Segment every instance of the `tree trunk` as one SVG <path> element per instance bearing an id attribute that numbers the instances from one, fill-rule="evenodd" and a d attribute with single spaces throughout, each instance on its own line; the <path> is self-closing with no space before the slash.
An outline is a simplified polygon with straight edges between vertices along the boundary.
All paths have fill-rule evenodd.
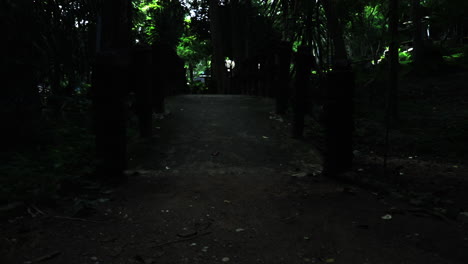
<path id="1" fill-rule="evenodd" d="M 398 14 L 399 0 L 390 0 L 389 8 L 389 31 L 391 39 L 389 50 L 389 58 L 388 62 L 389 66 L 389 84 L 387 88 L 385 121 L 386 123 L 385 144 L 384 165 L 384 169 L 386 174 L 388 152 L 389 150 L 389 135 L 392 123 L 393 125 L 398 118 L 397 96 L 398 98 L 398 77 L 399 59 L 399 55 L 398 48 L 399 50 L 398 33 L 398 26 L 399 22 L 398 18 Z"/>
<path id="2" fill-rule="evenodd" d="M 215 83 L 218 94 L 223 94 L 227 92 L 225 87 L 227 82 L 226 72 L 225 65 L 223 43 L 223 37 L 221 18 L 220 16 L 221 8 L 218 4 L 218 0 L 209 0 L 209 8 L 210 22 L 211 36 L 213 48 L 213 53 L 211 66 L 212 68 L 212 78 Z"/>
<path id="3" fill-rule="evenodd" d="M 0 142 L 3 151 L 9 148 L 16 149 L 20 146 L 31 144 L 34 140 L 35 134 L 40 118 L 40 101 L 33 63 L 35 54 L 32 43 L 36 35 L 34 31 L 34 18 L 33 5 L 32 1 L 24 0 L 8 1 L 2 3 L 2 10 L 0 10 L 0 24 L 2 25 L 3 47 L 4 55 L 0 61 L 0 78 L 2 81 L 2 92 L 0 98 L 0 116 L 3 126 L 0 132 Z"/>
<path id="4" fill-rule="evenodd" d="M 345 43 L 343 38 L 342 27 L 336 13 L 337 1 L 330 0 L 330 1 L 323 0 L 322 2 L 327 18 L 327 27 L 334 46 L 333 60 L 333 71 L 329 72 L 327 77 L 328 85 L 326 100 L 324 108 L 324 123 L 326 132 L 325 136 L 326 148 L 324 170 L 324 174 L 331 176 L 336 176 L 352 168 L 353 152 L 352 136 L 354 131 L 353 118 L 354 75 L 348 60 Z"/>
<path id="5" fill-rule="evenodd" d="M 322 0 L 323 7 L 324 7 L 327 19 L 327 27 L 334 47 L 333 58 L 333 63 L 334 67 L 338 67 L 347 68 L 349 65 L 348 57 L 347 55 L 345 42 L 344 42 L 342 26 L 337 16 L 336 12 L 337 2 L 340 0 Z"/>
<path id="6" fill-rule="evenodd" d="M 421 20 L 422 18 L 420 0 L 412 0 L 412 12 L 414 29 L 413 36 L 413 61 L 415 68 L 419 69 L 423 66 L 424 54 L 424 48 L 423 35 L 422 22 Z"/>
<path id="7" fill-rule="evenodd" d="M 389 23 L 389 31 L 391 39 L 389 50 L 389 77 L 388 110 L 389 117 L 393 120 L 398 120 L 399 116 L 398 109 L 398 77 L 399 59 L 399 55 L 398 48 L 399 50 L 398 33 L 399 15 L 398 11 L 399 7 L 399 0 L 390 0 L 390 8 L 389 12 L 390 16 Z"/>
<path id="8" fill-rule="evenodd" d="M 189 77 L 190 83 L 193 83 L 194 81 L 194 68 L 193 63 L 189 63 L 188 66 L 189 73 Z"/>

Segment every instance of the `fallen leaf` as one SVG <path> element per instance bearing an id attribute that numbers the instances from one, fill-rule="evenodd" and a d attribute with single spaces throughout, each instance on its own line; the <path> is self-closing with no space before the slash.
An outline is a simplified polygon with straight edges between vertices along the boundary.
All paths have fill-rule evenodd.
<path id="1" fill-rule="evenodd" d="M 300 178 L 304 177 L 308 175 L 306 172 L 299 172 L 301 173 L 296 173 L 291 176 L 294 177 Z"/>
<path id="2" fill-rule="evenodd" d="M 381 217 L 383 220 L 391 220 L 392 218 L 393 217 L 389 214 L 387 214 Z"/>
<path id="3" fill-rule="evenodd" d="M 36 260 L 24 262 L 27 263 L 36 263 L 45 261 L 50 260 L 62 254 L 61 253 L 60 251 L 55 251 L 51 253 L 40 257 L 35 259 Z"/>
<path id="4" fill-rule="evenodd" d="M 177 236 L 184 238 L 186 238 L 194 236 L 198 234 L 198 232 L 196 231 L 185 231 L 187 232 L 182 232 L 177 234 Z"/>
<path id="5" fill-rule="evenodd" d="M 110 194 L 111 194 L 115 192 L 115 190 L 111 189 L 107 190 L 105 190 L 100 193 L 103 194 L 107 194 L 105 195 Z"/>

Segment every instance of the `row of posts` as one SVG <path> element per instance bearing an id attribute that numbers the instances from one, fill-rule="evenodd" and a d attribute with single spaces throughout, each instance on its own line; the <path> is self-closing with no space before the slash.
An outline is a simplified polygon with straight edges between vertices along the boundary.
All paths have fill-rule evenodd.
<path id="1" fill-rule="evenodd" d="M 102 179 L 121 180 L 127 165 L 126 104 L 126 98 L 131 89 L 135 94 L 135 108 L 139 123 L 139 130 L 142 137 L 149 137 L 152 133 L 152 112 L 164 112 L 164 87 L 156 87 L 164 77 L 159 74 L 163 71 L 154 56 L 162 55 L 149 48 L 140 47 L 129 50 L 115 50 L 101 53 L 97 56 L 94 72 L 93 97 L 98 165 L 97 173 Z M 325 169 L 327 173 L 334 174 L 345 171 L 351 167 L 352 161 L 353 105 L 354 77 L 350 68 L 342 67 L 335 67 L 332 71 L 328 72 L 325 79 L 321 82 L 325 87 L 323 114 L 323 124 L 325 128 Z M 289 88 L 290 79 L 291 46 L 286 43 L 281 43 L 275 55 L 275 66 L 270 91 L 264 91 L 265 95 L 272 94 L 276 100 L 276 112 L 283 115 L 288 107 L 290 97 L 293 111 L 293 126 L 292 133 L 294 138 L 301 138 L 304 132 L 304 120 L 310 104 L 309 95 L 311 73 L 314 66 L 314 60 L 309 48 L 304 46 L 300 47 L 294 57 L 295 65 L 295 76 L 292 87 L 292 95 Z M 240 84 L 245 87 L 258 84 L 255 78 L 244 78 Z"/>
<path id="2" fill-rule="evenodd" d="M 311 74 L 313 70 L 318 71 L 314 58 L 311 52 L 311 48 L 307 46 L 300 46 L 296 53 L 292 54 L 292 45 L 287 42 L 280 42 L 269 56 L 263 59 L 253 59 L 241 61 L 239 66 L 231 76 L 233 92 L 276 98 L 276 114 L 285 114 L 290 104 L 292 111 L 292 137 L 302 139 L 304 132 L 305 117 L 312 108 L 312 103 L 320 101 L 323 105 L 322 124 L 325 129 L 325 151 L 324 156 L 325 160 L 325 173 L 332 175 L 341 173 L 351 168 L 353 156 L 352 136 L 354 130 L 353 115 L 354 76 L 350 66 L 335 65 L 332 70 L 320 76 Z M 295 74 L 294 79 L 290 81 L 290 66 L 292 61 L 294 62 Z"/>
<path id="3" fill-rule="evenodd" d="M 95 66 L 93 72 L 93 82 L 92 93 L 97 162 L 96 177 L 106 181 L 119 181 L 126 180 L 123 173 L 127 166 L 127 114 L 128 110 L 127 101 L 129 93 L 133 92 L 135 96 L 134 109 L 138 119 L 139 132 L 142 137 L 150 137 L 152 133 L 152 120 L 153 112 L 160 113 L 164 112 L 164 86 L 161 86 L 159 66 L 157 62 L 153 63 L 154 52 L 148 47 L 139 47 L 130 49 L 113 50 L 99 53 L 96 58 Z"/>

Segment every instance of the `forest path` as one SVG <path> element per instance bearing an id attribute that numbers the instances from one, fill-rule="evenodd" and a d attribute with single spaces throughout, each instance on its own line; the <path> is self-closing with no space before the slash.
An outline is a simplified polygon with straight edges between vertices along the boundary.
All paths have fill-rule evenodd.
<path id="1" fill-rule="evenodd" d="M 428 216 L 414 215 L 406 206 L 390 198 L 323 178 L 318 173 L 320 169 L 320 158 L 309 145 L 289 138 L 288 124 L 272 114 L 273 102 L 267 99 L 241 96 L 175 96 L 168 100 L 167 107 L 171 114 L 157 123 L 156 134 L 152 140 L 140 143 L 133 148 L 132 167 L 129 184 L 111 194 L 111 201 L 98 204 L 98 211 L 91 219 L 105 222 L 79 221 L 60 218 L 48 218 L 36 224 L 31 234 L 7 257 L 8 263 L 19 263 L 55 252 L 61 252 L 46 263 L 88 264 L 171 263 L 280 263 L 288 264 L 303 263 L 340 263 L 351 264 L 377 263 L 381 264 L 412 263 L 468 263 L 467 241 L 457 225 Z M 390 221 L 381 218 L 386 214 L 392 214 Z"/>

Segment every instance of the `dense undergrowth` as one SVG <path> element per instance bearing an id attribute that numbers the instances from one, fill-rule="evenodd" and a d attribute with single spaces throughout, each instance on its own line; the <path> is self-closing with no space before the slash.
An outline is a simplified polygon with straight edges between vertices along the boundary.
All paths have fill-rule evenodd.
<path id="1" fill-rule="evenodd" d="M 464 90 L 466 77 L 468 76 L 468 62 L 465 56 L 454 57 L 446 54 L 443 64 L 422 74 L 415 72 L 411 64 L 402 64 L 400 70 L 399 94 L 398 101 L 399 113 L 398 120 L 390 125 L 389 144 L 388 155 L 398 157 L 412 157 L 417 156 L 435 160 L 458 163 L 466 161 L 467 155 L 465 147 L 468 143 L 468 125 L 466 118 L 468 111 L 466 104 L 468 100 L 468 91 Z M 356 117 L 356 141 L 358 148 L 367 152 L 374 152 L 382 155 L 386 152 L 385 145 L 386 124 L 385 93 L 388 84 L 385 69 L 374 73 L 362 73 L 358 75 L 355 101 Z"/>
<path id="2" fill-rule="evenodd" d="M 385 68 L 357 73 L 355 101 L 354 167 L 351 172 L 341 176 L 343 180 L 347 180 L 374 190 L 378 193 L 387 193 L 404 200 L 414 206 L 426 208 L 431 213 L 443 219 L 455 219 L 468 208 L 468 195 L 465 190 L 468 186 L 466 175 L 468 170 L 466 146 L 468 145 L 468 125 L 466 117 L 468 113 L 468 92 L 465 87 L 468 76 L 468 59 L 464 56 L 457 56 L 444 55 L 444 63 L 434 69 L 431 64 L 427 72 L 416 72 L 411 62 L 401 64 L 398 101 L 399 109 L 399 119 L 390 124 L 389 137 L 386 145 L 386 121 L 385 96 L 388 83 Z M 307 118 L 306 135 L 323 152 L 325 131 L 318 118 Z M 459 51 L 454 50 L 454 55 Z"/>
<path id="3" fill-rule="evenodd" d="M 37 130 L 26 139 L 14 149 L 1 153 L 1 158 L 4 162 L 0 167 L 0 201 L 5 202 L 21 201 L 32 202 L 47 202 L 59 197 L 62 193 L 64 183 L 82 181 L 83 177 L 92 173 L 95 158 L 94 149 L 94 139 L 89 118 L 89 102 L 80 98 L 69 101 L 68 107 L 57 113 L 45 107 L 42 111 Z"/>
<path id="4" fill-rule="evenodd" d="M 21 144 L 15 144 L 14 148 L 1 152 L 0 157 L 4 162 L 0 165 L 0 205 L 22 202 L 29 204 L 47 204 L 54 206 L 67 199 L 78 201 L 86 200 L 89 193 L 99 188 L 100 184 L 95 176 L 96 155 L 91 106 L 91 101 L 85 97 L 77 96 L 66 100 L 66 104 L 58 111 L 45 105 L 42 110 L 41 117 L 36 123 L 36 127 Z M 128 110 L 127 136 L 129 144 L 139 137 L 138 130 L 138 121 L 130 106 Z"/>

